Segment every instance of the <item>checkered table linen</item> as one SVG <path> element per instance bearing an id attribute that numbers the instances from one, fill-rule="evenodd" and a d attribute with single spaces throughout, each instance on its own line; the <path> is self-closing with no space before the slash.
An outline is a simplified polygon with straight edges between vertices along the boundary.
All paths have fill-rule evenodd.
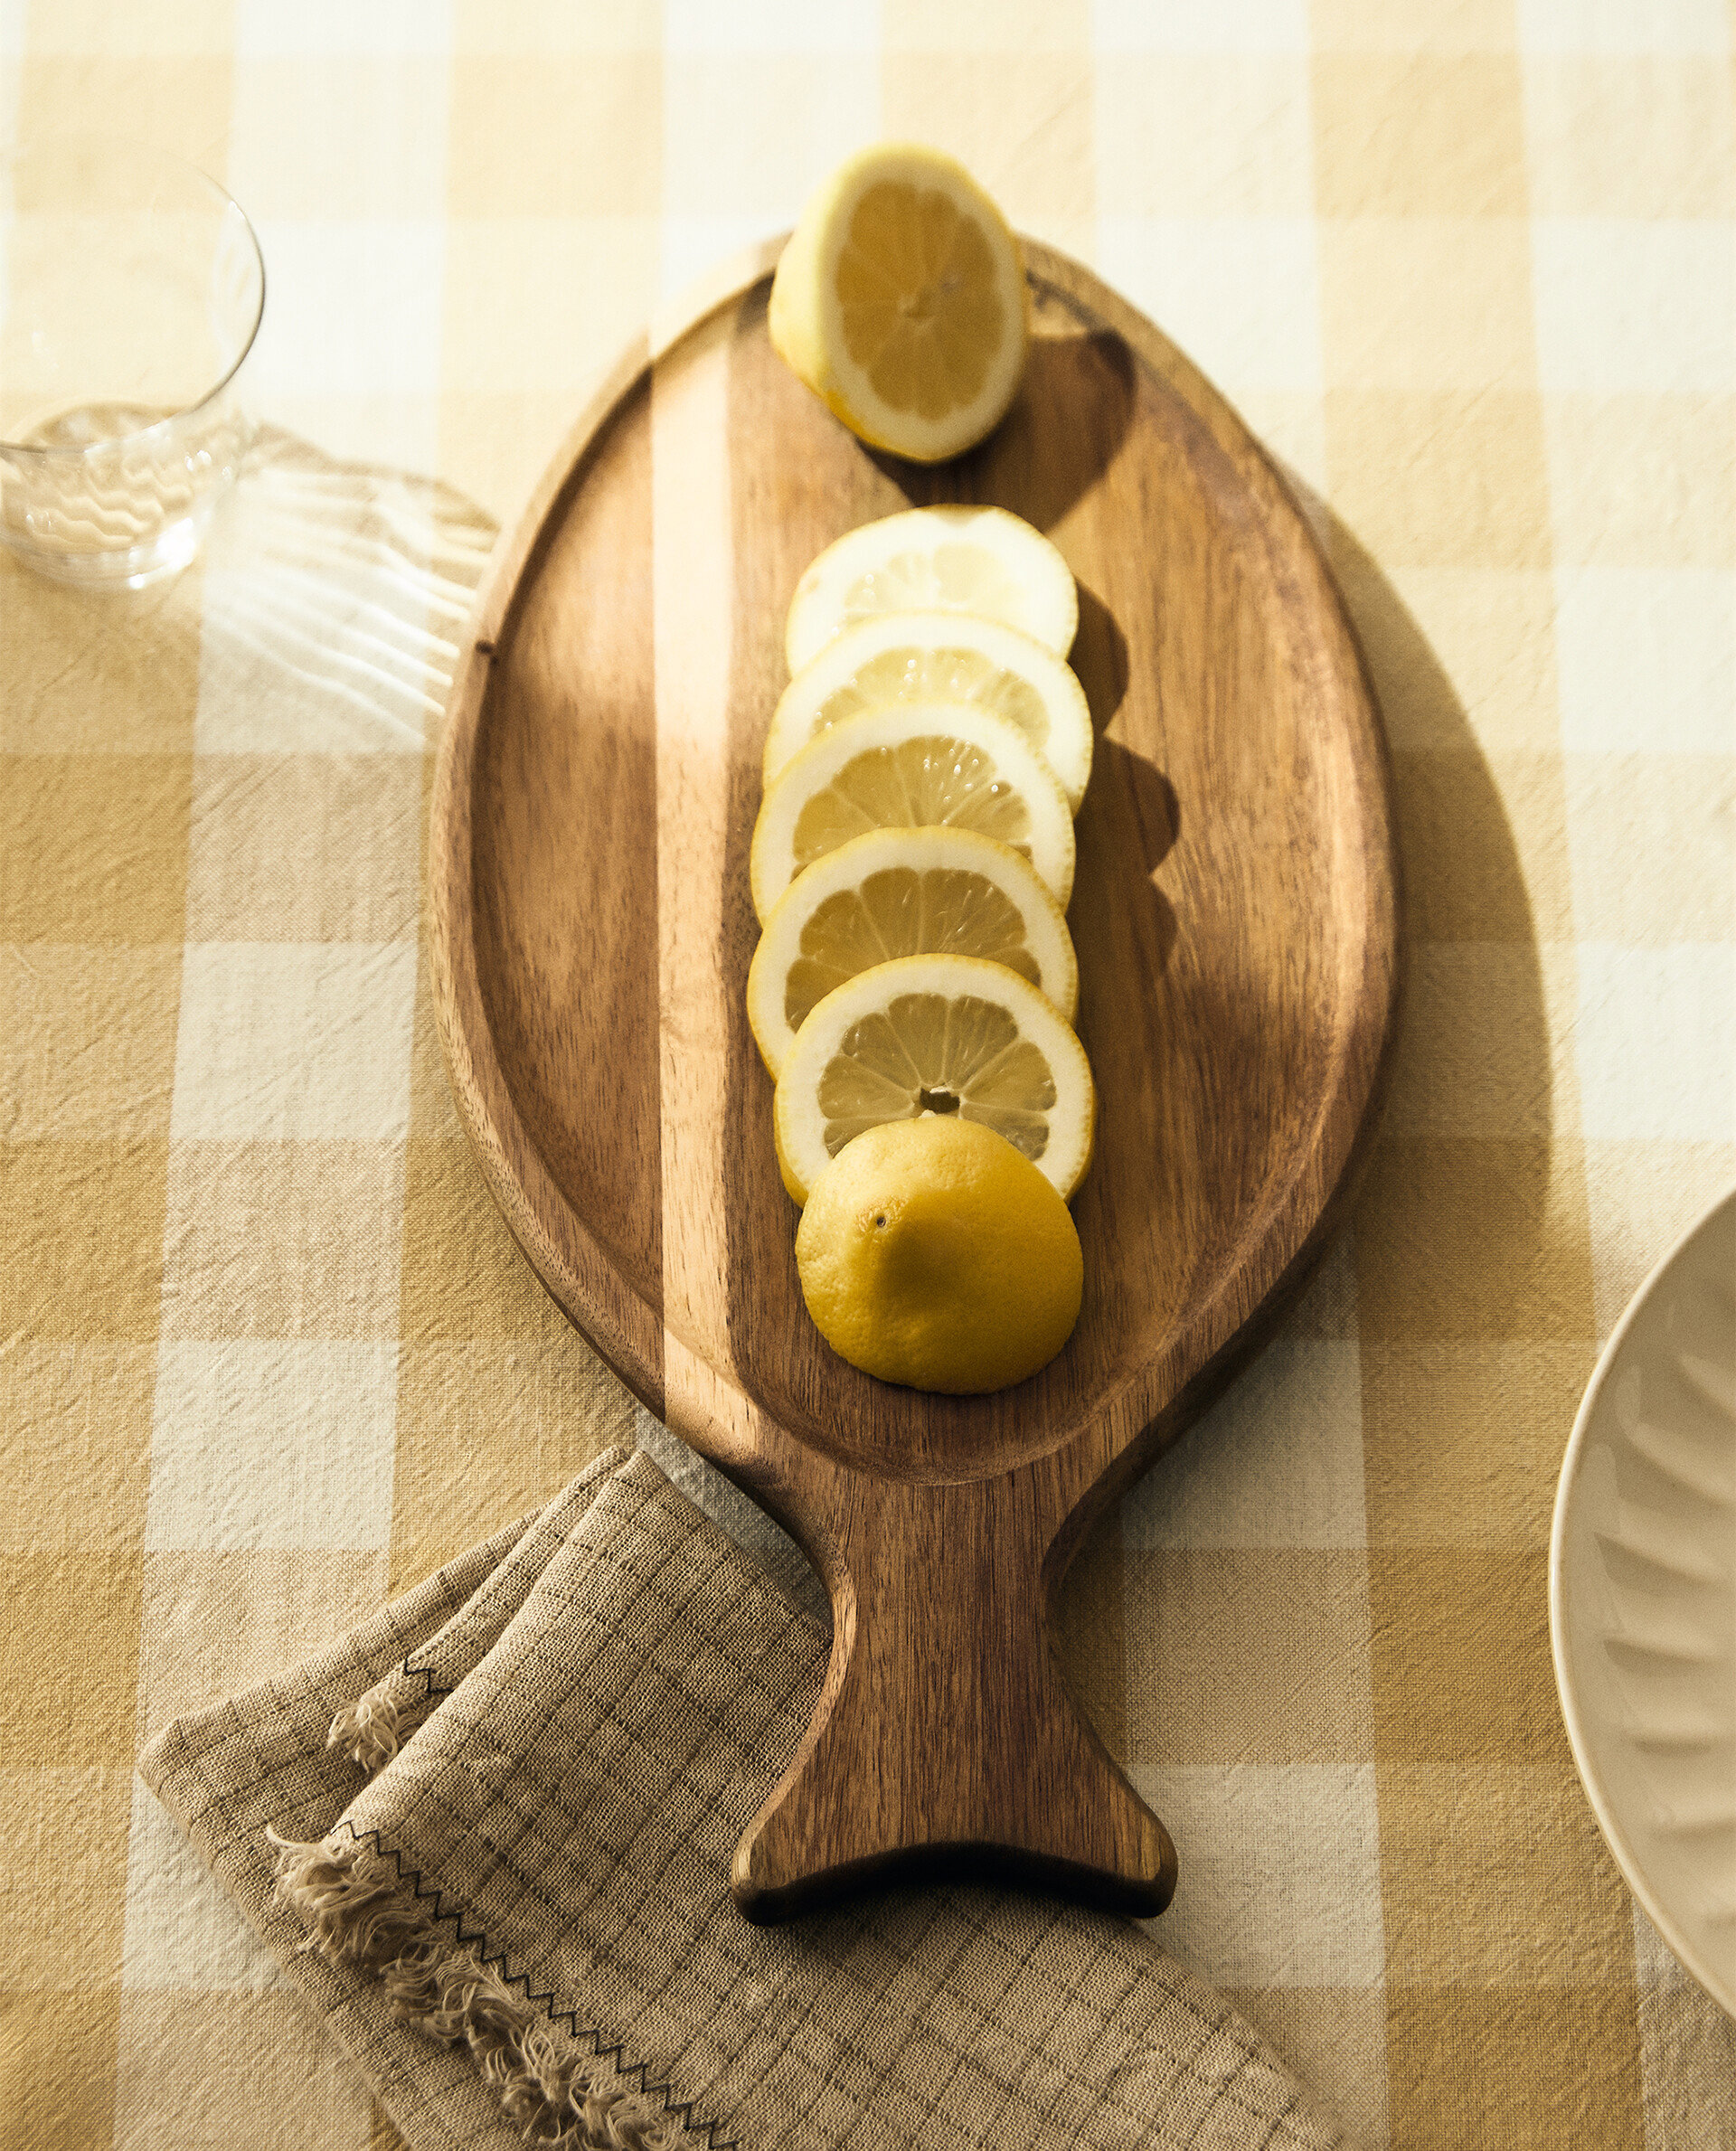
<path id="1" fill-rule="evenodd" d="M 527 0 L 0 0 L 0 138 L 101 126 L 152 137 L 223 178 L 258 222 L 269 285 L 253 391 L 277 431 L 208 561 L 127 609 L 74 599 L 0 561 L 0 1351 L 9 1826 L 0 1847 L 0 2145 L 382 2151 L 391 2127 L 132 1774 L 138 1749 L 176 1715 L 288 1665 L 549 1496 L 593 1455 L 656 1432 L 544 1299 L 490 1207 L 450 1108 L 431 1024 L 418 889 L 429 762 L 458 620 L 489 534 L 540 472 L 600 369 L 657 304 L 736 243 L 788 224 L 812 182 L 858 141 L 918 136 L 960 154 L 1027 231 L 1085 258 L 1197 359 L 1288 466 L 1330 551 L 1369 656 L 1392 742 L 1409 900 L 1410 995 L 1390 1111 L 1352 1230 L 1277 1343 L 1097 1535 L 1069 1590 L 1065 1648 L 1104 1738 L 1174 1831 L 1183 1867 L 1162 1941 L 1260 2027 L 1362 2146 L 1675 2151 L 1736 2142 L 1736 2037 L 1635 1913 L 1579 1789 L 1552 1691 L 1543 1583 L 1554 1473 L 1595 1353 L 1649 1264 L 1736 1173 L 1736 94 L 1724 0 L 864 0 L 541 5 Z"/>
<path id="2" fill-rule="evenodd" d="M 731 1851 L 802 1734 L 826 1671 L 826 1624 L 792 1604 L 641 1452 L 615 1451 L 587 1469 L 539 1518 L 447 1571 L 313 1661 L 176 1722 L 146 1750 L 140 1769 L 420 2151 L 505 2151 L 526 2140 L 588 2151 L 1328 2151 L 1337 2140 L 1234 2013 L 1126 1921 L 1042 1898 L 978 1887 L 892 1888 L 819 1917 L 764 1930 L 741 1919 L 727 1887 Z"/>

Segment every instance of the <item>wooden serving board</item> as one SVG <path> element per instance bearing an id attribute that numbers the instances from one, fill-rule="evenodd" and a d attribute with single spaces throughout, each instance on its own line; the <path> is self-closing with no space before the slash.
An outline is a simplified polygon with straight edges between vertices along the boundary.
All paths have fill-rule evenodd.
<path id="1" fill-rule="evenodd" d="M 1282 483 L 1234 414 L 1166 339 L 1075 262 L 1028 245 L 1036 340 L 1020 399 L 992 439 L 963 459 L 929 471 L 865 451 L 777 360 L 765 325 L 775 250 L 628 354 L 562 452 L 486 589 L 440 753 L 430 837 L 437 1009 L 458 1107 L 507 1221 L 554 1298 L 649 1408 L 774 1512 L 826 1578 L 836 1619 L 831 1666 L 807 1738 L 738 1848 L 732 1884 L 750 1917 L 778 1918 L 895 1865 L 984 1863 L 1147 1913 L 1168 1901 L 1174 1850 L 1069 1697 L 1046 1625 L 1058 1582 L 1090 1523 L 1202 1408 L 1301 1283 L 1342 1211 L 1383 1080 L 1398 1003 L 1397 877 L 1385 748 L 1363 665 L 1316 541 Z M 806 1316 L 771 1134 L 772 1087 L 750 1040 L 742 995 L 757 932 L 747 878 L 765 726 L 782 685 L 784 613 L 801 571 L 844 530 L 915 503 L 994 502 L 1050 533 L 1080 580 L 1081 623 L 1072 655 L 1099 730 L 1070 915 L 1081 969 L 1079 1026 L 1099 1090 L 1097 1158 L 1073 1204 L 1086 1263 L 1083 1312 L 1069 1346 L 1036 1377 L 996 1396 L 954 1400 L 881 1384 L 835 1358 Z"/>

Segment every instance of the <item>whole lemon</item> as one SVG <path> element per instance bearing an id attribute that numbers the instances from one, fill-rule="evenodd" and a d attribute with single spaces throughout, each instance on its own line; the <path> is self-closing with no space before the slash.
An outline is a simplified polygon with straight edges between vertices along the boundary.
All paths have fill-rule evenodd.
<path id="1" fill-rule="evenodd" d="M 988 1392 L 1023 1381 L 1058 1354 L 1073 1329 L 1080 1307 L 1083 1269 L 1079 1238 L 1067 1205 L 1050 1181 L 1011 1144 L 982 1123 L 932 1114 L 873 1127 L 849 1143 L 817 1176 L 796 1234 L 797 1260 L 807 1309 L 830 1347 L 849 1363 L 885 1382 L 951 1393 Z"/>

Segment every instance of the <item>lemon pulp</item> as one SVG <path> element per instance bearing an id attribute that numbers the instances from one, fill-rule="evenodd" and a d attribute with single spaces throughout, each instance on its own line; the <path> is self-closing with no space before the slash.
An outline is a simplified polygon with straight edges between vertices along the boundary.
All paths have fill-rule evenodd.
<path id="1" fill-rule="evenodd" d="M 769 783 L 805 742 L 854 716 L 889 704 L 929 702 L 985 707 L 1012 722 L 1051 764 L 1076 813 L 1089 778 L 1095 739 L 1083 691 L 1070 667 L 1034 638 L 1003 623 L 934 609 L 874 614 L 844 628 L 783 692 L 768 731 L 763 768 Z"/>
<path id="2" fill-rule="evenodd" d="M 926 827 L 988 836 L 1025 858 L 1061 907 L 1071 892 L 1075 863 L 1074 829 L 1065 793 L 1049 763 L 1017 728 L 988 709 L 966 705 L 894 703 L 863 711 L 818 735 L 790 758 L 765 791 L 750 844 L 750 873 L 752 899 L 762 922 L 799 875 L 847 843 L 876 829 Z"/>
<path id="3" fill-rule="evenodd" d="M 930 463 L 958 454 L 986 435 L 1004 413 L 1018 386 L 1027 346 L 1029 303 L 1018 245 L 993 202 L 954 159 L 921 146 L 882 145 L 848 158 L 809 199 L 777 267 L 768 318 L 772 344 L 802 381 L 861 439 L 894 453 Z"/>
<path id="4" fill-rule="evenodd" d="M 841 596 L 841 614 L 846 623 L 880 612 L 926 609 L 957 610 L 1002 619 L 1016 619 L 1023 600 L 1019 586 L 998 560 L 976 544 L 954 542 L 929 551 L 909 551 L 893 555 L 845 582 Z"/>
<path id="5" fill-rule="evenodd" d="M 797 818 L 791 849 L 799 870 L 851 838 L 872 829 L 894 825 L 963 827 L 995 838 L 1030 858 L 1031 813 L 1023 793 L 1005 778 L 992 756 L 970 741 L 926 732 L 889 746 L 875 746 L 849 760 L 826 788 L 812 796 Z"/>
<path id="6" fill-rule="evenodd" d="M 817 1094 L 827 1152 L 833 1156 L 867 1127 L 927 1112 L 957 1115 L 989 1127 L 1033 1164 L 1043 1157 L 1049 1141 L 1048 1114 L 1058 1099 L 1052 1071 L 1040 1047 L 1022 1033 L 1005 1007 L 969 995 L 950 999 L 934 992 L 906 995 L 854 1023 L 821 1075 Z"/>
<path id="7" fill-rule="evenodd" d="M 893 649 L 870 659 L 825 700 L 816 714 L 816 730 L 824 730 L 862 709 L 898 700 L 981 701 L 1014 722 L 1040 747 L 1047 729 L 1047 714 L 1042 697 L 1026 683 L 976 651 L 956 648 Z"/>
<path id="8" fill-rule="evenodd" d="M 980 958 L 1005 967 L 1034 986 L 1071 1022 L 1077 995 L 1077 960 L 1061 909 L 1024 859 L 1004 845 L 975 833 L 927 828 L 874 830 L 852 840 L 797 877 L 773 909 L 750 969 L 746 1003 L 754 1035 L 769 1068 L 777 1074 L 807 1016 L 823 998 L 853 977 L 892 958 L 929 952 Z"/>
<path id="9" fill-rule="evenodd" d="M 997 288 L 997 264 L 980 218 L 967 213 L 950 193 L 891 178 L 872 184 L 855 203 L 837 259 L 834 281 L 846 347 L 884 404 L 935 422 L 980 397 L 1009 324 Z"/>
<path id="10" fill-rule="evenodd" d="M 785 1015 L 794 1030 L 824 995 L 859 972 L 892 957 L 929 951 L 976 955 L 1000 963 L 1040 986 L 1040 965 L 1027 943 L 1024 917 L 1011 899 L 983 874 L 966 869 L 935 869 L 924 872 L 903 866 L 871 873 L 856 889 L 836 892 L 816 910 L 801 933 L 801 955 L 785 976 Z"/>
<path id="11" fill-rule="evenodd" d="M 786 619 L 786 656 L 792 676 L 801 672 L 835 637 L 855 623 L 886 613 L 924 609 L 988 620 L 1021 632 L 1062 658 L 1072 644 L 1078 625 L 1078 587 L 1063 556 L 1052 542 L 1026 521 L 1001 508 L 951 505 L 902 511 L 848 531 L 819 554 L 798 580 Z"/>
<path id="12" fill-rule="evenodd" d="M 1069 1196 L 1090 1163 L 1096 1099 L 1088 1061 L 1075 1035 L 1043 996 L 1014 972 L 977 958 L 923 954 L 892 959 L 854 976 L 810 1010 L 778 1074 L 773 1122 L 786 1184 L 800 1202 L 826 1164 L 872 1127 L 929 1114 L 974 1121 L 1000 1136 Z"/>

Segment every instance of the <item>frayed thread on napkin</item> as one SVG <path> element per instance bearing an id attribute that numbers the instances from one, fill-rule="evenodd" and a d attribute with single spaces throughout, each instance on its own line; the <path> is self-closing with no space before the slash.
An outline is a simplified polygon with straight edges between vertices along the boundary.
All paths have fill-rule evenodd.
<path id="1" fill-rule="evenodd" d="M 327 1747 L 341 1750 L 370 1775 L 375 1775 L 395 1758 L 401 1741 L 401 1714 L 391 1693 L 393 1676 L 363 1693 L 357 1701 L 335 1717 L 327 1739 Z"/>
<path id="2" fill-rule="evenodd" d="M 475 1946 L 447 1936 L 392 1862 L 362 1844 L 336 1851 L 327 1843 L 297 1843 L 267 1831 L 276 1849 L 276 1892 L 309 1929 L 302 1948 L 376 1976 L 394 2017 L 444 2045 L 467 2044 L 484 2081 L 529 2142 L 551 2151 L 673 2151 L 684 2131 L 676 2117 L 637 2094 L 597 2083 L 590 2070 L 594 2060 L 483 1962 Z"/>

